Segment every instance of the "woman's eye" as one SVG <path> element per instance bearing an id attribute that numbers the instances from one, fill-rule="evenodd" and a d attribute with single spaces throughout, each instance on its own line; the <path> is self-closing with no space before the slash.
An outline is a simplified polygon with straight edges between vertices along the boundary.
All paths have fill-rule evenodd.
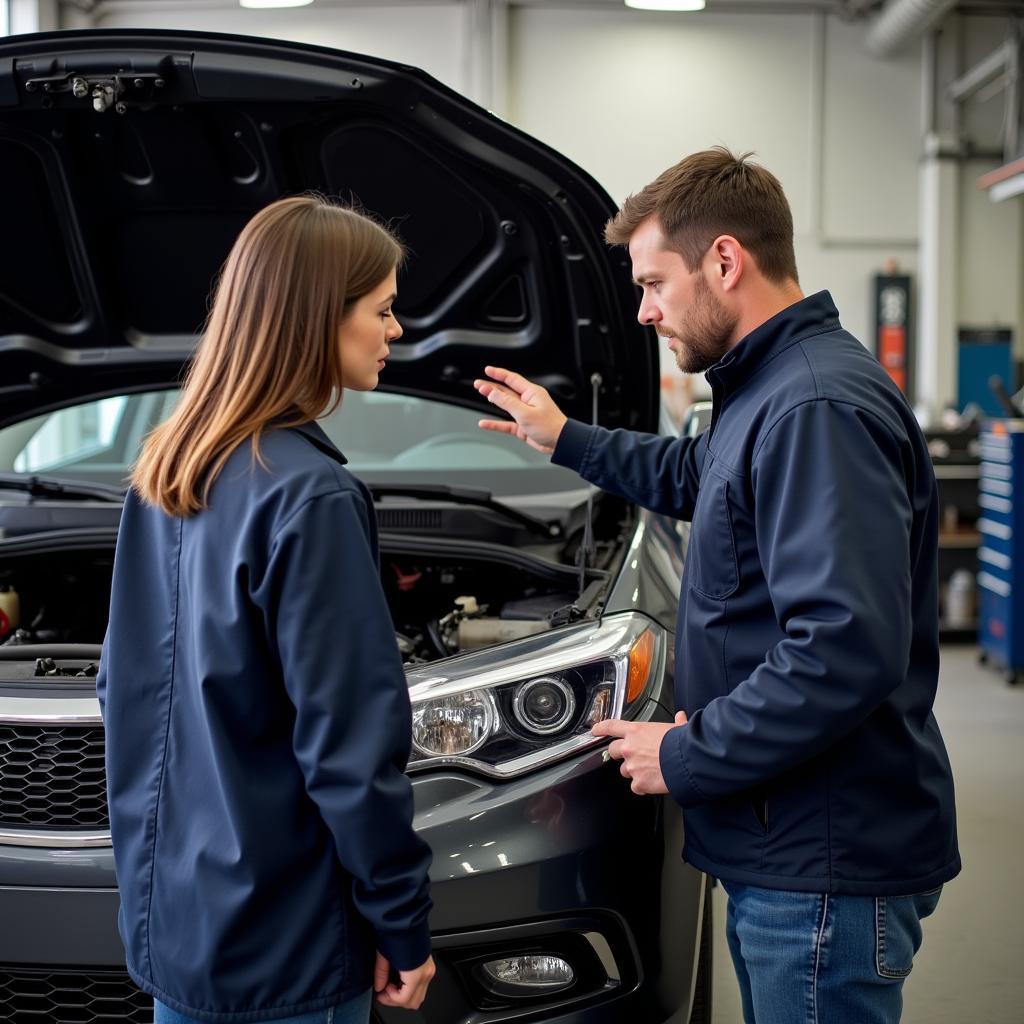
<path id="1" fill-rule="evenodd" d="M 381 312 L 381 316 L 386 318 L 391 316 L 392 314 L 391 310 L 385 310 Z"/>

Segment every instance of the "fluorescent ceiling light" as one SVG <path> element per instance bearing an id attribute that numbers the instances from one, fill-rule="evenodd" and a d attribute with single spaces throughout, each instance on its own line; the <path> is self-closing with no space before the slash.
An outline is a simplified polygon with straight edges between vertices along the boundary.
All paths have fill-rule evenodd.
<path id="1" fill-rule="evenodd" d="M 305 6 L 311 4 L 314 0 L 239 0 L 240 5 L 245 8 L 258 9 L 264 9 L 281 8 Z"/>
<path id="2" fill-rule="evenodd" d="M 705 9 L 705 0 L 625 0 L 626 6 L 634 9 L 660 11 L 697 11 Z"/>

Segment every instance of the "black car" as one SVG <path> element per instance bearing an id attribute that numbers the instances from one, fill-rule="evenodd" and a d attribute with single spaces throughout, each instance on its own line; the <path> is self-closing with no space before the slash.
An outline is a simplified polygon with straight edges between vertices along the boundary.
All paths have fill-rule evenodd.
<path id="1" fill-rule="evenodd" d="M 614 203 L 582 169 L 413 68 L 316 47 L 216 35 L 131 30 L 44 34 L 0 41 L 0 849 L 0 1019 L 17 1024 L 152 1021 L 152 1005 L 124 973 L 104 784 L 104 737 L 92 682 L 106 626 L 113 552 L 126 475 L 146 431 L 168 414 L 203 320 L 212 283 L 234 237 L 253 212 L 283 195 L 312 190 L 357 201 L 395 226 L 411 250 L 396 309 L 405 329 L 376 393 L 350 394 L 324 425 L 374 492 L 381 528 L 381 569 L 413 700 L 416 826 L 432 847 L 436 978 L 423 1008 L 414 1014 L 375 1009 L 378 1021 L 648 1024 L 710 1020 L 708 880 L 681 862 L 681 815 L 666 799 L 634 796 L 589 729 L 602 716 L 670 721 L 674 623 L 688 528 L 602 493 L 515 441 L 477 429 L 477 417 L 493 412 L 471 387 L 486 363 L 509 365 L 546 386 L 570 416 L 614 427 L 659 431 L 657 339 L 637 324 L 628 261 L 600 237 Z"/>

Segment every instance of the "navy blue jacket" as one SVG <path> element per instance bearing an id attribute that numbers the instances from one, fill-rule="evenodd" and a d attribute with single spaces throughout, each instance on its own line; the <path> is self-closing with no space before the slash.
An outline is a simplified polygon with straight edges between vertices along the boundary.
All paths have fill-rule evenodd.
<path id="1" fill-rule="evenodd" d="M 552 458 L 600 486 L 657 512 L 692 521 L 676 634 L 676 701 L 690 722 L 669 732 L 661 746 L 661 765 L 669 790 L 684 810 L 686 860 L 721 879 L 777 889 L 877 895 L 909 894 L 936 887 L 959 872 L 952 779 L 947 755 L 932 710 L 938 675 L 937 490 L 926 444 L 910 407 L 878 363 L 840 324 L 831 297 L 823 292 L 798 301 L 749 334 L 707 373 L 713 392 L 713 422 L 699 439 L 669 439 L 567 423 Z"/>
<path id="2" fill-rule="evenodd" d="M 109 624 L 97 683 L 107 736 L 108 799 L 121 906 L 119 923 L 130 975 L 141 988 L 187 1016 L 209 1021 L 240 1022 L 291 1016 L 333 1005 L 370 988 L 376 948 L 399 970 L 416 967 L 430 955 L 427 880 L 431 852 L 412 830 L 412 790 L 404 771 L 411 744 L 411 714 L 407 686 L 379 573 L 373 501 L 318 425 L 268 431 L 260 445 L 267 469 L 254 464 L 248 443 L 234 452 L 211 489 L 208 509 L 181 520 L 127 496 L 116 551 Z"/>

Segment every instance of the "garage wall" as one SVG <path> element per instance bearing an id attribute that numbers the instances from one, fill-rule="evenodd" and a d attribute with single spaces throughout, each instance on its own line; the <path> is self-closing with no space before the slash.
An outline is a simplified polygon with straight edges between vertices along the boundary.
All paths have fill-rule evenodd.
<path id="1" fill-rule="evenodd" d="M 1002 164 L 1001 156 L 988 156 L 964 162 L 960 179 L 959 232 L 962 243 L 958 298 L 959 322 L 969 326 L 1008 326 L 1016 328 L 1016 352 L 1024 359 L 1024 323 L 1021 312 L 1024 301 L 1024 201 L 1018 198 L 994 203 L 977 186 L 978 178 Z M 1000 93 L 987 97 L 982 93 L 964 105 L 961 111 L 963 133 L 975 146 L 990 151 L 1001 152 L 1005 94 Z M 1006 37 L 1008 22 L 1004 17 L 961 18 L 964 70 L 972 67 L 995 50 Z"/>
<path id="2" fill-rule="evenodd" d="M 462 2 L 397 4 L 367 0 L 366 5 L 322 5 L 282 10 L 242 10 L 236 0 L 227 0 L 223 4 L 193 3 L 188 0 L 130 0 L 100 4 L 91 23 L 100 28 L 177 28 L 253 35 L 317 44 L 416 65 L 462 93 L 469 90 L 468 24 Z"/>
<path id="3" fill-rule="evenodd" d="M 619 201 L 686 153 L 717 144 L 751 151 L 780 178 L 793 207 L 798 261 L 805 292 L 829 288 L 849 329 L 870 345 L 872 276 L 891 255 L 906 269 L 915 270 L 917 238 L 917 155 L 919 146 L 920 70 L 916 56 L 881 64 L 865 54 L 862 27 L 815 14 L 734 15 L 703 12 L 695 17 L 648 14 L 619 9 L 579 11 L 524 7 L 512 9 L 509 77 L 510 119 L 564 151 L 593 172 Z"/>

